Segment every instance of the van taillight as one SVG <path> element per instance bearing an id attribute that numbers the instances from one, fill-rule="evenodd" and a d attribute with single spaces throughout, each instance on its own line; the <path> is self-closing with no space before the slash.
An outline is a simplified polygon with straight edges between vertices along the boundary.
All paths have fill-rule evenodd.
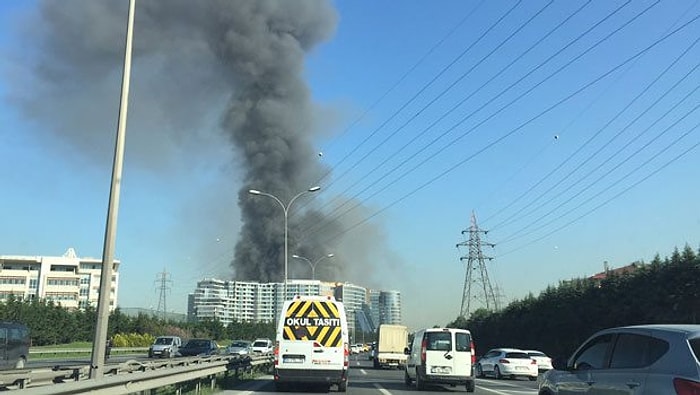
<path id="1" fill-rule="evenodd" d="M 426 360 L 427 339 L 425 337 L 422 341 L 421 346 L 421 360 L 424 364 Z"/>
<path id="2" fill-rule="evenodd" d="M 279 341 L 276 341 L 275 346 L 273 351 L 274 359 L 274 365 L 277 366 L 279 365 Z"/>
<path id="3" fill-rule="evenodd" d="M 472 341 L 470 342 L 471 356 L 471 364 L 474 365 L 476 364 L 476 356 L 474 342 Z"/>
<path id="4" fill-rule="evenodd" d="M 344 366 L 347 367 L 349 366 L 349 347 L 348 343 L 344 343 Z"/>
<path id="5" fill-rule="evenodd" d="M 694 381 L 678 378 L 674 378 L 673 383 L 675 391 L 677 395 L 700 395 L 700 383 Z"/>

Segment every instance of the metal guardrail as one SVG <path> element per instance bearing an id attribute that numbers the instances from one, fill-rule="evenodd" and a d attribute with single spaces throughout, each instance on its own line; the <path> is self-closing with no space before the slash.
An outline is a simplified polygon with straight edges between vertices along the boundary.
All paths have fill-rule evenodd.
<path id="1" fill-rule="evenodd" d="M 29 355 L 48 355 L 71 354 L 78 354 L 89 353 L 93 352 L 91 348 L 29 348 Z M 150 347 L 114 347 L 111 352 L 120 354 L 129 353 L 147 353 L 149 348 Z"/>
<path id="2" fill-rule="evenodd" d="M 68 395 L 99 391 L 100 394 L 114 395 L 131 393 L 153 389 L 169 385 L 176 385 L 195 380 L 207 379 L 213 388 L 217 375 L 227 373 L 270 368 L 273 361 L 272 355 L 249 357 L 243 357 L 227 355 L 217 355 L 205 357 L 178 358 L 170 360 L 141 362 L 133 360 L 118 364 L 109 364 L 105 366 L 105 375 L 99 379 L 89 379 L 90 365 L 62 366 L 58 365 L 51 369 L 29 370 L 20 370 L 0 372 L 0 386 L 22 389 L 21 394 L 52 395 Z"/>

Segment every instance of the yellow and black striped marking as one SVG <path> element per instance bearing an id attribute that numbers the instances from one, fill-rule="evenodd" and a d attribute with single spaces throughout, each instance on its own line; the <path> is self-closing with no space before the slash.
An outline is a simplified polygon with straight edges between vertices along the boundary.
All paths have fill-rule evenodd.
<path id="1" fill-rule="evenodd" d="M 285 314 L 285 318 L 283 338 L 286 340 L 308 340 L 315 341 L 325 347 L 338 347 L 342 346 L 342 330 L 340 313 L 336 304 L 329 301 L 296 301 L 290 304 Z"/>

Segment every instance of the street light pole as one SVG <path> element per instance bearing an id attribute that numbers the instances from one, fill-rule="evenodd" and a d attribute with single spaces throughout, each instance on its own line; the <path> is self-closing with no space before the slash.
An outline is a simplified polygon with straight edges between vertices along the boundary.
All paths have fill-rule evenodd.
<path id="1" fill-rule="evenodd" d="M 292 257 L 306 261 L 311 267 L 312 271 L 312 280 L 315 280 L 315 268 L 318 263 L 322 260 L 326 258 L 330 258 L 334 257 L 334 253 L 330 253 L 328 254 L 323 256 L 319 258 L 315 261 L 313 262 L 307 258 L 305 257 L 294 254 Z"/>
<path id="2" fill-rule="evenodd" d="M 261 190 L 250 189 L 248 193 L 255 195 L 260 195 L 269 197 L 275 200 L 282 207 L 284 214 L 284 264 L 284 300 L 287 300 L 287 290 L 288 268 L 288 215 L 289 209 L 294 201 L 302 195 L 319 191 L 322 188 L 319 186 L 314 186 L 295 195 L 286 205 L 277 197 L 269 193 L 260 191 Z"/>

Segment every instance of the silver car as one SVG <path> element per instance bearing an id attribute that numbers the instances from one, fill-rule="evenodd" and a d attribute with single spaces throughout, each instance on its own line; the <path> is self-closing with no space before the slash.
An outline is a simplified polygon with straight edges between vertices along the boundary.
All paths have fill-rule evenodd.
<path id="1" fill-rule="evenodd" d="M 554 359 L 554 369 L 544 374 L 539 386 L 539 395 L 590 394 L 621 394 L 650 395 L 665 394 L 688 395 L 700 393 L 700 325 L 642 325 L 607 329 L 598 332 L 585 341 L 567 361 Z"/>
<path id="2" fill-rule="evenodd" d="M 252 343 L 248 341 L 242 340 L 234 340 L 226 349 L 226 354 L 231 354 L 235 355 L 244 356 L 252 354 Z"/>

